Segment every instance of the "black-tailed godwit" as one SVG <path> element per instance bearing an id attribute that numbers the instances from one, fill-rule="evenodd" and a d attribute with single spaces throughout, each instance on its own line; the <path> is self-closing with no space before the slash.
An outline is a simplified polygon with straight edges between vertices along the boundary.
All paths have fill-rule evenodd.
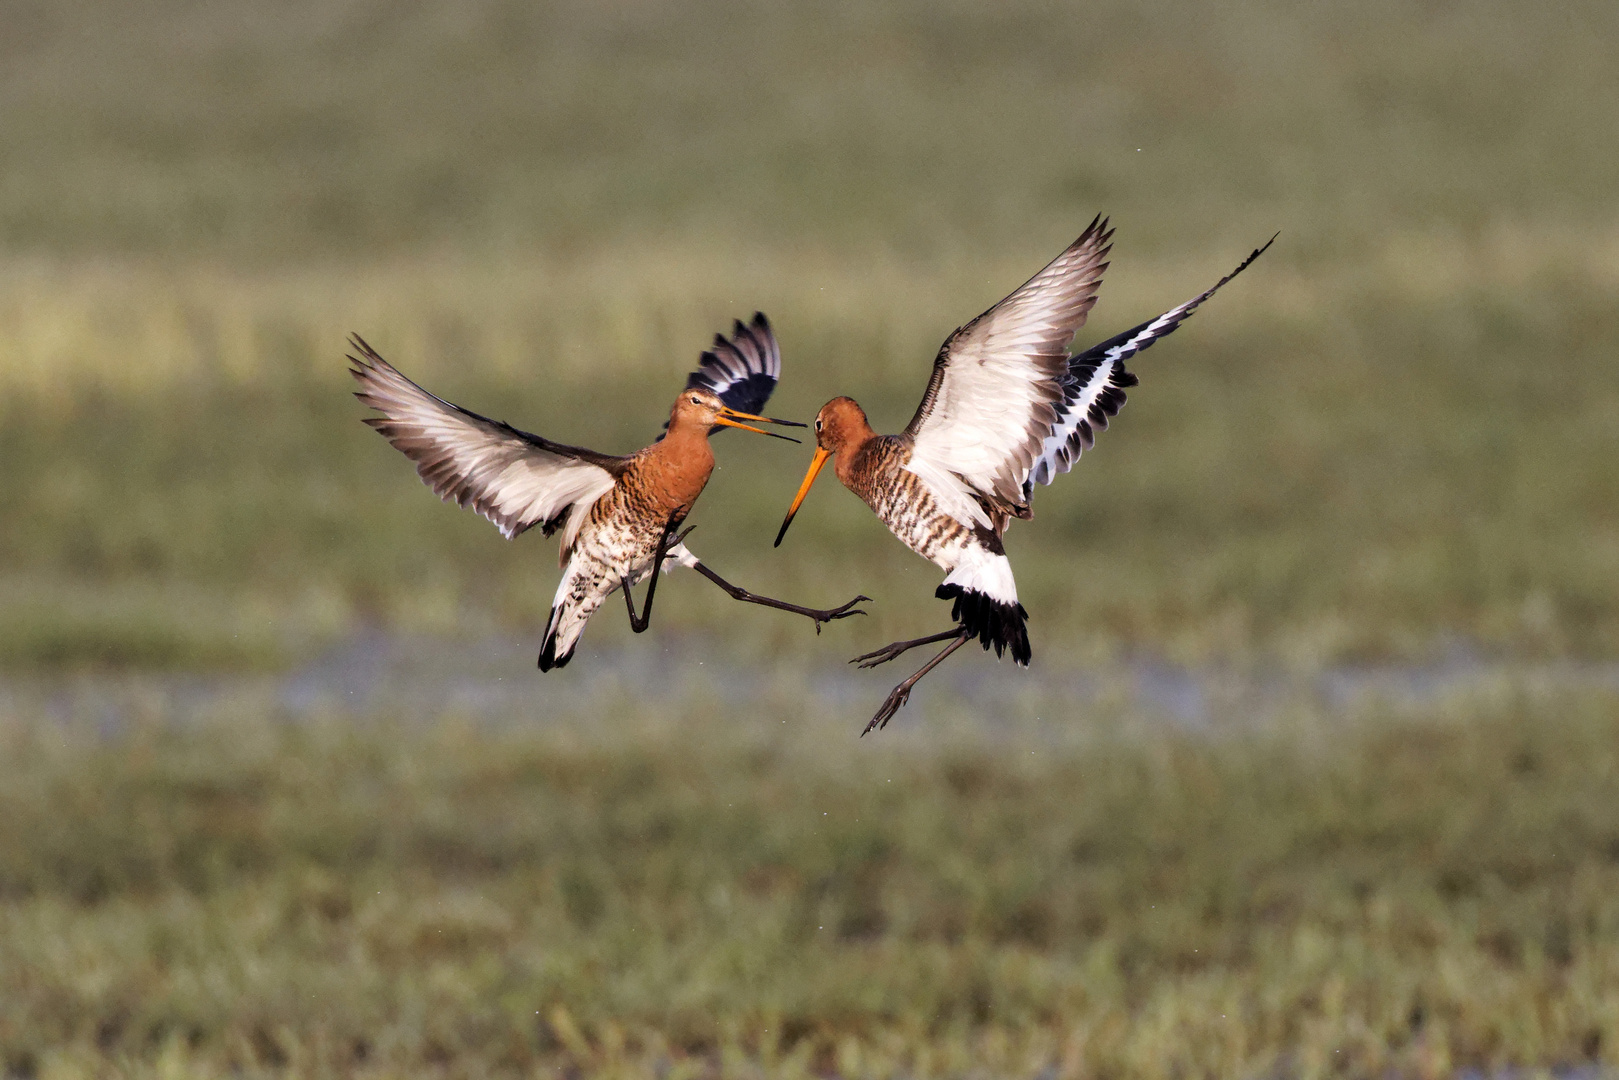
<path id="1" fill-rule="evenodd" d="M 698 571 L 736 599 L 808 616 L 819 632 L 821 623 L 864 612 L 854 606 L 868 598 L 861 596 L 835 609 L 812 609 L 753 594 L 724 580 L 685 548 L 685 532 L 675 535 L 708 481 L 715 464 L 708 437 L 722 426 L 775 435 L 741 421 L 806 426 L 759 415 L 780 377 L 780 351 L 768 320 L 758 312 L 749 326 L 736 321 L 731 339 L 718 335 L 672 406 L 665 434 L 647 448 L 623 457 L 557 443 L 438 399 L 401 374 L 355 334 L 351 373 L 363 387 L 355 396 L 383 415 L 364 419 L 416 464 L 419 475 L 441 498 L 475 510 L 512 538 L 537 525 L 547 537 L 561 529 L 561 575 L 537 663 L 542 672 L 567 665 L 588 619 L 615 589 L 623 588 L 632 628 L 639 633 L 648 626 L 658 576 L 650 571 L 668 560 Z M 651 575 L 642 613 L 635 613 L 630 586 Z"/>
<path id="2" fill-rule="evenodd" d="M 924 398 L 911 422 L 900 435 L 877 435 L 856 401 L 840 396 L 824 405 L 814 423 L 818 448 L 774 543 L 779 543 L 824 464 L 834 456 L 838 480 L 866 503 L 905 545 L 948 572 L 935 595 L 954 601 L 952 629 L 918 639 L 896 642 L 852 660 L 867 668 L 895 659 L 913 647 L 943 641 L 950 643 L 917 672 L 896 686 L 864 730 L 883 727 L 905 702 L 917 682 L 973 637 L 1025 667 L 1031 658 L 1026 619 L 1001 538 L 1011 518 L 1030 519 L 1032 486 L 1066 472 L 1125 402 L 1125 390 L 1138 382 L 1124 362 L 1170 332 L 1270 245 L 1255 250 L 1233 272 L 1190 301 L 1073 357 L 1068 346 L 1096 300 L 1113 232 L 1099 217 L 1061 254 L 1020 288 L 948 337 L 938 352 Z"/>

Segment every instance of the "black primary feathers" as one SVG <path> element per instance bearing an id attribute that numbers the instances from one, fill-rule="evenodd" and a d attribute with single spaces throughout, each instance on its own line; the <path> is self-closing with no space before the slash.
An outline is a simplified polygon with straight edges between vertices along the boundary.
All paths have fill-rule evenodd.
<path id="1" fill-rule="evenodd" d="M 759 414 L 769 399 L 781 375 L 780 350 L 768 320 L 762 312 L 756 312 L 748 325 L 735 320 L 731 338 L 716 334 L 713 346 L 701 355 L 699 368 L 688 376 L 686 389 L 706 389 L 718 395 L 727 407 L 739 412 Z"/>
<path id="2" fill-rule="evenodd" d="M 1063 398 L 1056 406 L 1057 418 L 1024 482 L 1024 498 L 1028 499 L 1033 483 L 1050 484 L 1057 475 L 1068 471 L 1084 450 L 1092 448 L 1098 431 L 1106 430 L 1110 419 L 1119 412 L 1126 400 L 1125 390 L 1138 384 L 1138 378 L 1127 370 L 1124 362 L 1174 331 L 1204 302 L 1256 260 L 1275 241 L 1275 237 L 1253 252 L 1234 270 L 1197 296 L 1161 315 L 1098 344 L 1071 358 L 1067 375 L 1063 382 Z"/>

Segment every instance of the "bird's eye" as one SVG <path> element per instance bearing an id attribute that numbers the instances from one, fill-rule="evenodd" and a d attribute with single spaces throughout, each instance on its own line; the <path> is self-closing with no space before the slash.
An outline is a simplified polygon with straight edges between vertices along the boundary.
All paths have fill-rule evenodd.
<path id="1" fill-rule="evenodd" d="M 818 417 L 815 422 L 815 429 L 818 433 L 822 430 L 822 422 Z"/>
<path id="2" fill-rule="evenodd" d="M 698 397 L 694 396 L 689 399 L 692 404 L 697 405 L 701 405 L 701 401 Z"/>

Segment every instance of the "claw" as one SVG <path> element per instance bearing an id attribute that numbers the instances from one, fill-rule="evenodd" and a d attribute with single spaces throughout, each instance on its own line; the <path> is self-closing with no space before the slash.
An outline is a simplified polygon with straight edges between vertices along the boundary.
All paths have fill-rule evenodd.
<path id="1" fill-rule="evenodd" d="M 860 666 L 869 667 L 892 659 L 914 647 L 947 638 L 952 639 L 950 644 L 919 670 L 895 687 L 862 732 L 862 736 L 870 731 L 882 728 L 907 703 L 911 689 L 921 679 L 971 639 L 965 628 L 958 628 L 932 637 L 894 643 L 850 662 L 867 661 Z"/>
<path id="2" fill-rule="evenodd" d="M 862 594 L 845 604 L 833 609 L 827 609 L 812 615 L 816 633 L 820 635 L 822 623 L 856 615 L 864 615 L 868 613 L 863 609 L 854 609 L 856 604 L 863 602 L 871 602 L 871 598 Z"/>
<path id="3" fill-rule="evenodd" d="M 904 649 L 892 644 L 875 651 L 852 658 L 848 663 L 857 664 L 862 669 L 872 668 L 896 659 L 904 653 Z"/>
<path id="4" fill-rule="evenodd" d="M 886 727 L 887 722 L 908 702 L 910 688 L 903 686 L 895 688 L 863 730 L 861 737 L 875 729 L 880 730 Z"/>

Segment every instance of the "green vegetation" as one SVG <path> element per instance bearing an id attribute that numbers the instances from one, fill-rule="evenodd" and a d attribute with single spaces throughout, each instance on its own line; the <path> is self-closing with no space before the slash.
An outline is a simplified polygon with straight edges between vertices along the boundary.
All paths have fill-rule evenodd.
<path id="1" fill-rule="evenodd" d="M 1503 674 L 1496 693 L 1350 717 L 1281 704 L 1238 733 L 1158 731 L 1107 691 L 1074 705 L 1064 680 L 1123 656 L 1250 672 L 1431 656 L 1454 646 L 1516 661 L 1611 659 L 1619 648 L 1619 189 L 1619 4 L 1303 4 L 1174 0 L 835 3 L 210 0 L 14 0 L 0 9 L 0 1077 L 333 1075 L 1257 1077 L 1408 1076 L 1619 1061 L 1619 730 L 1612 692 L 1551 692 Z M 1087 344 L 1193 296 L 1280 228 L 1273 251 L 1137 367 L 1143 381 L 1116 425 L 1009 536 L 1043 678 L 982 711 L 937 682 L 879 739 L 852 738 L 888 679 L 857 704 L 815 680 L 853 653 L 941 627 L 936 571 L 900 547 L 855 499 L 823 480 L 781 551 L 768 546 L 809 454 L 730 432 L 691 544 L 737 583 L 816 604 L 874 595 L 873 614 L 826 630 L 733 603 L 689 574 L 661 586 L 653 632 L 632 642 L 615 608 L 591 625 L 578 665 L 544 680 L 522 663 L 535 704 L 496 724 L 414 710 L 288 710 L 281 673 L 358 632 L 536 641 L 555 583 L 554 548 L 438 503 L 359 418 L 340 357 L 352 330 L 446 398 L 558 438 L 623 451 L 645 443 L 709 335 L 760 308 L 775 321 L 788 367 L 772 413 L 805 419 L 834 392 L 856 395 L 887 431 L 909 419 L 937 343 L 1052 256 L 1100 211 L 1120 230 Z M 646 670 L 671 677 L 667 701 L 623 688 Z M 614 670 L 604 644 L 663 665 Z M 714 667 L 681 674 L 699 640 Z"/>
<path id="2" fill-rule="evenodd" d="M 278 7 L 159 0 L 119 15 L 63 3 L 6 10 L 0 242 L 0 665 L 264 665 L 363 627 L 532 629 L 553 590 L 552 549 L 535 537 L 508 546 L 483 523 L 434 503 L 400 459 L 358 425 L 339 359 L 352 329 L 444 395 L 558 437 L 627 450 L 655 434 L 668 397 L 710 334 L 759 307 L 777 321 L 789 366 L 775 409 L 805 418 L 833 392 L 855 393 L 888 430 L 904 425 L 944 333 L 1000 296 L 1104 209 L 1120 227 L 1116 257 L 1086 341 L 1132 324 L 1201 289 L 1279 227 L 1279 245 L 1181 333 L 1141 359 L 1142 388 L 1087 462 L 1037 499 L 1038 519 L 1011 536 L 1039 650 L 1322 661 L 1422 654 L 1458 637 L 1516 655 L 1610 655 L 1619 642 L 1619 353 L 1617 160 L 1602 142 L 1619 90 L 1615 8 L 1592 0 L 1547 13 L 1505 0 L 1454 8 L 1158 4 L 1050 5 L 858 4 L 803 12 L 769 3 L 550 7 L 500 2 Z M 875 615 L 814 642 L 770 612 L 741 611 L 699 581 L 670 584 L 658 632 L 724 625 L 771 648 L 823 648 L 828 659 L 935 625 L 934 577 L 842 491 L 817 491 L 786 550 L 767 548 L 804 456 L 726 435 L 721 472 L 698 512 L 698 551 L 746 584 L 827 602 L 855 587 L 879 597 Z"/>
<path id="3" fill-rule="evenodd" d="M 621 709 L 545 725 L 523 716 L 505 730 L 450 721 L 424 730 L 346 715 L 298 725 L 240 707 L 192 728 L 139 723 L 114 738 L 62 718 L 9 721 L 0 741 L 0 1062 L 10 1075 L 527 1075 L 560 1067 L 565 1075 L 1012 1076 L 1442 1076 L 1454 1069 L 1619 1061 L 1619 733 L 1611 700 L 1556 697 L 1457 701 L 1424 715 L 1323 726 L 1306 721 L 1226 740 L 1139 732 L 1075 715 L 1065 737 L 1032 739 L 1026 730 L 854 744 L 850 726 L 772 698 L 759 716 L 721 720 L 692 696 L 654 716 Z"/>

